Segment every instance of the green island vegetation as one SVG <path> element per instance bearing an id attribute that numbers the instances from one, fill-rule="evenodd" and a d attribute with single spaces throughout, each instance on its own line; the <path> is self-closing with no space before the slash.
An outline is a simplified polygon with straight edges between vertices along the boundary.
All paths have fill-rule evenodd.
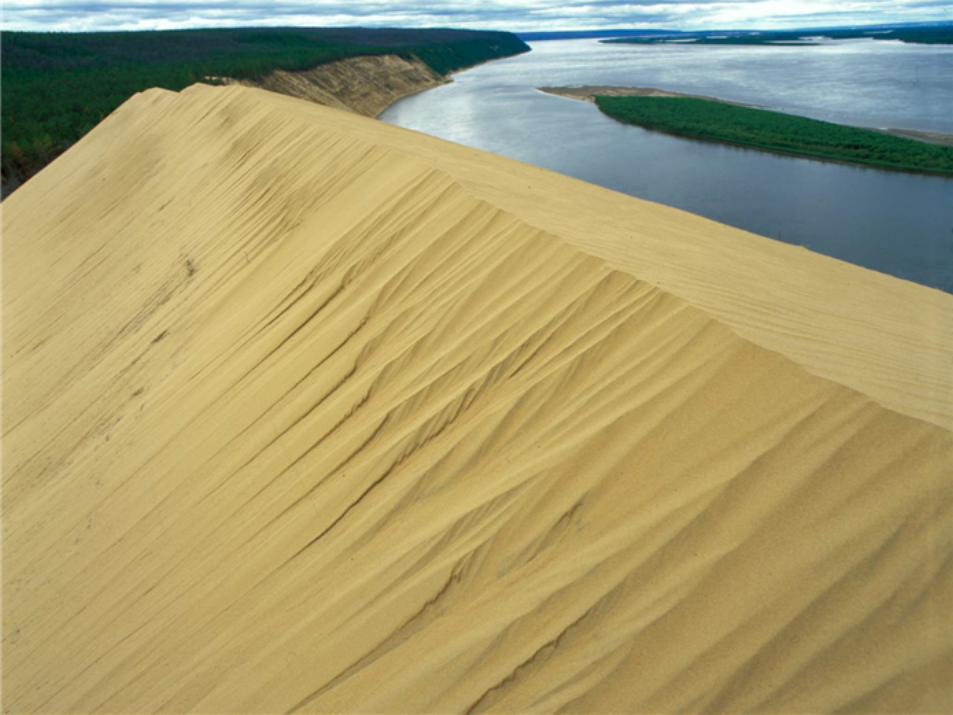
<path id="1" fill-rule="evenodd" d="M 197 82 L 214 82 L 215 76 L 254 80 L 276 69 L 299 71 L 344 58 L 380 54 L 396 54 L 406 58 L 415 56 L 441 75 L 489 60 L 529 51 L 528 46 L 511 33 L 437 29 L 433 30 L 296 28 L 253 28 L 164 31 L 81 33 L 4 32 L 0 49 L 0 91 L 2 103 L 2 145 L 0 149 L 0 170 L 4 196 L 58 156 L 136 92 L 155 87 L 177 91 Z"/>
<path id="2" fill-rule="evenodd" d="M 782 113 L 693 98 L 672 97 L 596 96 L 595 101 L 601 111 L 622 122 L 689 137 L 713 140 L 778 152 L 831 160 L 872 165 L 883 168 L 947 175 L 953 174 L 953 147 L 930 144 L 887 134 L 873 130 L 851 127 Z"/>
<path id="3" fill-rule="evenodd" d="M 897 40 L 908 43 L 931 44 L 953 44 L 953 23 L 923 26 L 878 26 L 859 28 L 814 29 L 787 31 L 728 31 L 682 32 L 659 36 L 626 37 L 601 41 L 606 44 L 650 44 L 679 43 L 722 45 L 776 45 L 792 44 L 799 46 L 820 44 L 811 40 L 818 38 L 836 40 L 868 38 L 878 40 Z"/>

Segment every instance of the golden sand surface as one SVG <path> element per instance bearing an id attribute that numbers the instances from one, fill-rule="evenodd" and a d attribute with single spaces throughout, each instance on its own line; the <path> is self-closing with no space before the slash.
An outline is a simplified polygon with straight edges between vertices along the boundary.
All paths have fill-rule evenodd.
<path id="1" fill-rule="evenodd" d="M 2 204 L 2 239 L 2 691 L 4 712 L 217 713 L 364 712 L 948 712 L 953 710 L 953 370 L 953 297 L 598 187 L 346 113 L 255 89 L 196 86 L 177 94 L 155 89 L 136 96 Z"/>

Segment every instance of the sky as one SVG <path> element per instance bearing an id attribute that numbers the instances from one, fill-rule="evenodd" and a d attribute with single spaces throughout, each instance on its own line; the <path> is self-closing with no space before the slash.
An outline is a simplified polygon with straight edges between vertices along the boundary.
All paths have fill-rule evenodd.
<path id="1" fill-rule="evenodd" d="M 1 0 L 2 30 L 78 31 L 161 29 L 204 27 L 279 26 L 446 27 L 524 31 L 597 29 L 764 29 L 953 20 L 953 4 L 947 0 L 523 0 L 197 0 Z"/>

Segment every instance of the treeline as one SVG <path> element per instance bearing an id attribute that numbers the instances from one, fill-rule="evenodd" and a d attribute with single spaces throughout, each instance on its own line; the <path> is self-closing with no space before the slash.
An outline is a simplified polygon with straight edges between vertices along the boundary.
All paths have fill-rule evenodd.
<path id="1" fill-rule="evenodd" d="M 295 71 L 354 56 L 392 53 L 407 57 L 416 56 L 441 75 L 494 58 L 527 52 L 528 46 L 511 33 L 446 30 L 283 28 L 258 28 L 136 32 L 81 33 L 43 33 L 3 32 L 0 61 L 2 104 L 2 141 L 0 161 L 4 197 L 60 154 L 135 93 L 155 86 L 177 91 L 199 81 L 211 81 L 216 77 L 255 79 L 277 69 Z"/>
<path id="2" fill-rule="evenodd" d="M 873 165 L 886 168 L 948 175 L 953 174 L 953 147 L 935 145 L 873 131 L 780 113 L 691 98 L 619 96 L 595 96 L 598 108 L 611 117 L 624 122 L 681 135 L 725 142 L 774 151 L 827 159 Z"/>
<path id="3" fill-rule="evenodd" d="M 805 39 L 819 37 L 835 40 L 852 39 L 898 40 L 909 43 L 928 44 L 953 44 L 953 25 L 936 25 L 932 26 L 902 27 L 881 26 L 858 28 L 823 29 L 788 31 L 763 31 L 681 32 L 659 37 L 653 36 L 620 38 L 602 41 L 607 44 L 656 44 L 676 41 L 683 42 L 690 40 L 691 44 L 730 45 L 760 45 L 795 42 L 800 45 L 809 44 L 819 44 Z"/>

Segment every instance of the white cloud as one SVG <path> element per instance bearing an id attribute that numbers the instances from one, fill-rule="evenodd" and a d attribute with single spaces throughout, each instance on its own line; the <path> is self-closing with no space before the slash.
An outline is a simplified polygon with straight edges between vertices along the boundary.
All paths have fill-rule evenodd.
<path id="1" fill-rule="evenodd" d="M 773 28 L 844 24 L 869 24 L 953 19 L 948 0 L 850 0 L 833 4 L 826 0 L 643 0 L 597 0 L 565 2 L 558 0 L 525 0 L 518 5 L 500 0 L 473 2 L 466 0 L 280 0 L 271 3 L 265 0 L 4 0 L 2 7 L 2 29 L 9 30 L 81 31 L 241 26 L 279 26 L 450 27 L 528 31 L 564 29 L 649 28 L 691 29 L 710 28 Z"/>

